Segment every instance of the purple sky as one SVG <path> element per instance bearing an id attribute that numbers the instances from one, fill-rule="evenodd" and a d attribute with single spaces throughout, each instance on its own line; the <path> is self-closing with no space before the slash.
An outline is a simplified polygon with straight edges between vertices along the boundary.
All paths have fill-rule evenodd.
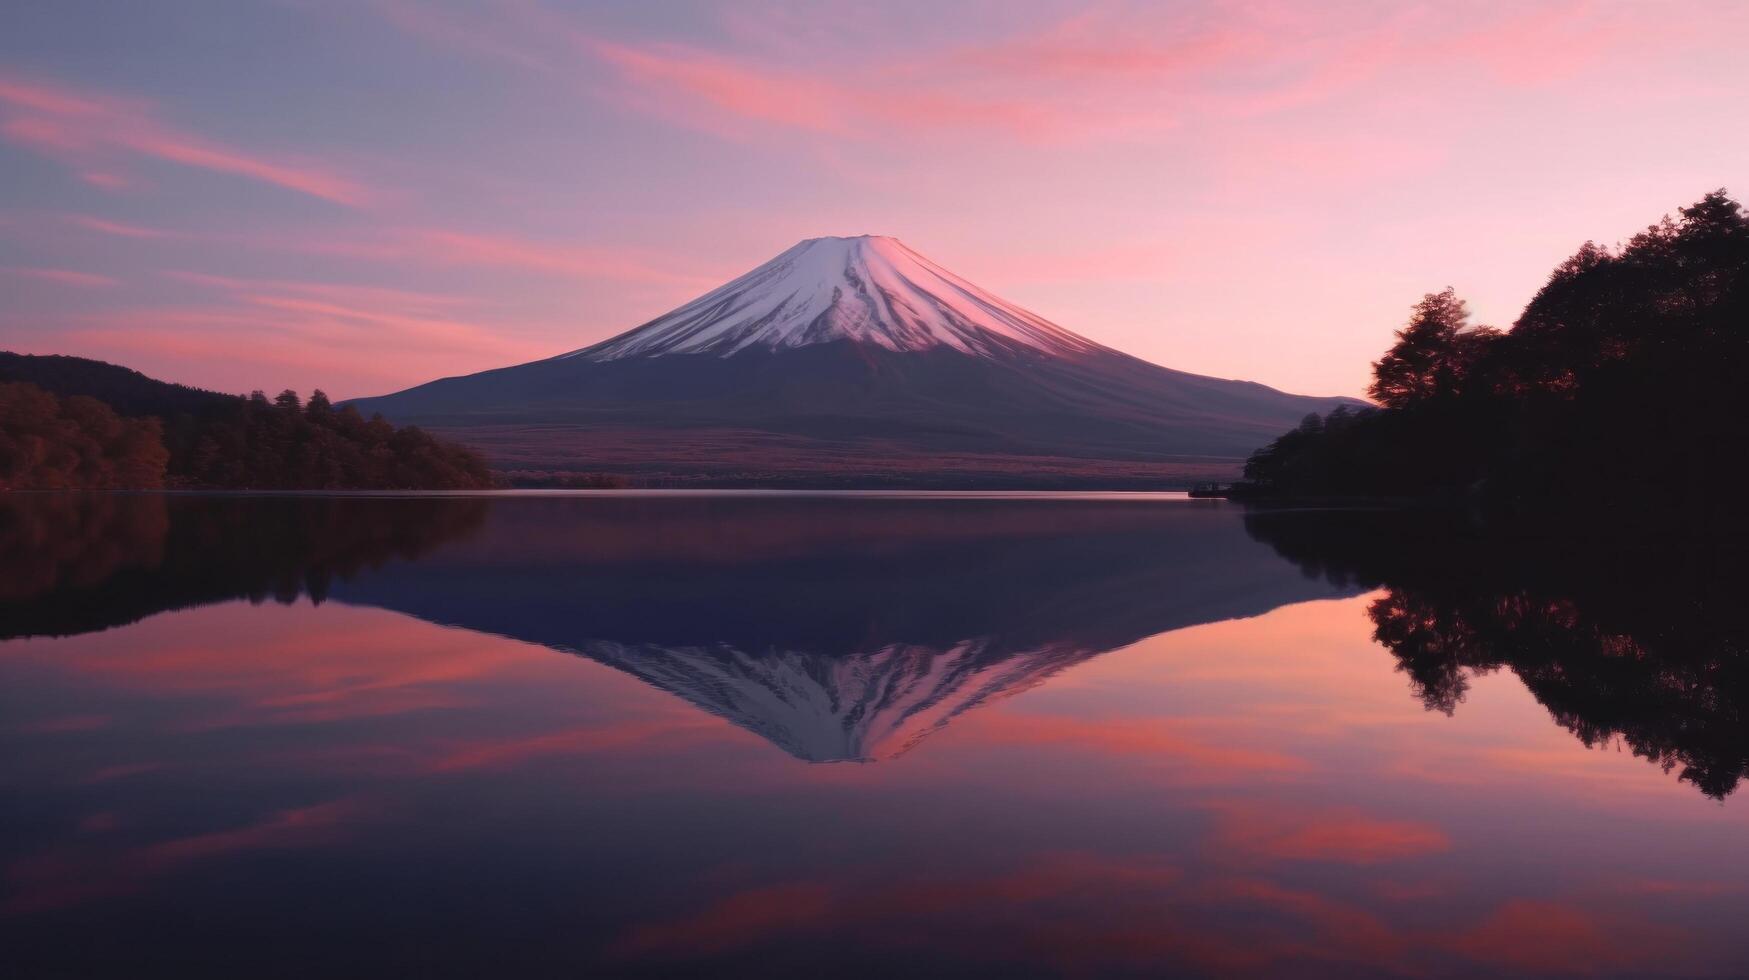
<path id="1" fill-rule="evenodd" d="M 113 359 L 160 377 L 229 390 L 325 387 L 336 398 L 366 394 L 575 349 L 641 323 L 809 236 L 888 233 L 963 276 L 1074 331 L 1164 365 L 1316 394 L 1359 394 L 1375 359 L 1420 294 L 1454 285 L 1484 322 L 1508 325 L 1551 268 L 1586 239 L 1613 242 L 1721 184 L 1748 193 L 1749 4 L 1726 2 L 1063 4 L 1041 2 L 801 3 L 416 3 L 412 0 L 102 3 L 14 0 L 0 11 L 0 347 Z"/>

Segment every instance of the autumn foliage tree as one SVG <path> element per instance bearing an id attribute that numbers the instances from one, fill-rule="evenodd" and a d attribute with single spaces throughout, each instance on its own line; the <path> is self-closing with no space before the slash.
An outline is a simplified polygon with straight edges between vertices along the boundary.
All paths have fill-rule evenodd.
<path id="1" fill-rule="evenodd" d="M 0 410 L 0 488 L 106 489 L 161 486 L 272 490 L 427 489 L 483 489 L 495 485 L 495 476 L 477 453 L 411 426 L 398 428 L 377 415 L 367 419 L 351 406 L 337 408 L 318 390 L 305 405 L 295 392 L 285 391 L 271 401 L 258 391 L 248 399 L 161 382 L 122 367 L 76 357 L 22 355 L 0 352 L 0 388 L 10 389 Z"/>
<path id="2" fill-rule="evenodd" d="M 84 488 L 121 489 L 157 488 L 163 485 L 169 455 L 163 444 L 161 426 L 156 418 L 123 418 L 103 402 L 84 396 L 61 398 L 30 383 L 0 384 L 0 489 L 21 490 Z"/>

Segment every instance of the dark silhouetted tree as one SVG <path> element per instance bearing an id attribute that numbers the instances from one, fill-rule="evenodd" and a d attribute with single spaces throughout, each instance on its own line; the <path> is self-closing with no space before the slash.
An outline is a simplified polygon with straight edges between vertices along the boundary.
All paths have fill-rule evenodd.
<path id="1" fill-rule="evenodd" d="M 1429 711 L 1459 713 L 1474 677 L 1510 670 L 1559 724 L 1588 746 L 1630 750 L 1717 799 L 1731 794 L 1749 774 L 1749 616 L 1741 599 L 1749 580 L 1731 542 L 1660 539 L 1624 547 L 1607 525 L 1553 547 L 1539 536 L 1488 533 L 1462 511 L 1428 508 L 1317 509 L 1257 508 L 1244 515 L 1247 531 L 1311 575 L 1382 590 L 1368 608 L 1376 640 L 1394 657 L 1413 694 Z"/>
<path id="2" fill-rule="evenodd" d="M 477 453 L 437 438 L 416 427 L 396 428 L 377 415 L 367 421 L 350 405 L 336 411 L 324 393 L 316 392 L 305 406 L 295 392 L 287 390 L 270 402 L 259 391 L 240 404 L 237 412 L 208 426 L 192 455 L 186 477 L 196 485 L 275 489 L 480 489 L 493 487 L 494 477 Z"/>
<path id="3" fill-rule="evenodd" d="M 1491 328 L 1470 328 L 1467 306 L 1450 287 L 1441 292 L 1427 294 L 1415 307 L 1408 324 L 1397 332 L 1397 343 L 1373 366 L 1375 379 L 1368 393 L 1387 408 L 1405 408 L 1431 400 L 1456 396 L 1464 391 L 1472 368 L 1499 333 Z"/>
<path id="4" fill-rule="evenodd" d="M 1615 252 L 1589 242 L 1554 269 L 1508 333 L 1468 327 L 1466 307 L 1450 289 L 1424 297 L 1392 348 L 1376 364 L 1372 394 L 1385 408 L 1336 425 L 1326 418 L 1321 434 L 1299 427 L 1257 452 L 1246 469 L 1259 491 L 1281 494 L 1442 495 L 1480 501 L 1494 515 L 1549 524 L 1608 520 L 1619 532 L 1637 528 L 1656 534 L 1653 520 L 1704 535 L 1749 525 L 1732 492 L 1749 478 L 1749 467 L 1740 451 L 1749 401 L 1749 218 L 1722 189 L 1648 227 Z"/>

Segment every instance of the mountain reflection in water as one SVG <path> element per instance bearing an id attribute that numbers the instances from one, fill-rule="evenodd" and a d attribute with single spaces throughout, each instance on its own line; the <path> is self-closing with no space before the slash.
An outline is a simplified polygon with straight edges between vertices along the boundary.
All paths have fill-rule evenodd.
<path id="1" fill-rule="evenodd" d="M 0 597 L 6 636 L 67 633 L 125 623 L 156 611 L 235 597 L 336 599 L 573 652 L 614 667 L 747 729 L 806 761 L 872 760 L 901 753 L 969 708 L 1029 689 L 1069 666 L 1150 635 L 1223 619 L 1258 615 L 1281 605 L 1360 591 L 1302 576 L 1245 536 L 1237 521 L 1208 519 L 1213 504 L 1080 500 L 782 497 L 204 498 L 113 496 L 19 498 L 4 511 L 0 531 L 29 545 L 10 552 L 29 557 L 16 594 Z"/>
<path id="2" fill-rule="evenodd" d="M 1749 976 L 1749 837 L 1743 823 L 1742 573 L 1718 550 L 1558 559 L 1551 547 L 1508 546 L 1457 521 L 1383 512 L 1268 511 L 1190 500 L 563 495 L 390 498 L 0 495 L 0 949 L 7 979 L 68 976 L 1077 977 Z"/>

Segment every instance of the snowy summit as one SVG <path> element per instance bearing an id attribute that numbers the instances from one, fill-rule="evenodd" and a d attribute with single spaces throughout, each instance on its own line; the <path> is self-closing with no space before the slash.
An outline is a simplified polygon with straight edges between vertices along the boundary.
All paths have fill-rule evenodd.
<path id="1" fill-rule="evenodd" d="M 890 236 L 866 236 L 805 239 L 764 264 L 673 311 L 617 337 L 561 357 L 601 361 L 679 353 L 727 356 L 744 350 L 793 348 L 846 339 L 895 351 L 915 351 L 944 347 L 978 355 L 1025 347 L 1054 354 L 1086 353 L 1102 347 L 985 291 L 950 272 Z"/>

